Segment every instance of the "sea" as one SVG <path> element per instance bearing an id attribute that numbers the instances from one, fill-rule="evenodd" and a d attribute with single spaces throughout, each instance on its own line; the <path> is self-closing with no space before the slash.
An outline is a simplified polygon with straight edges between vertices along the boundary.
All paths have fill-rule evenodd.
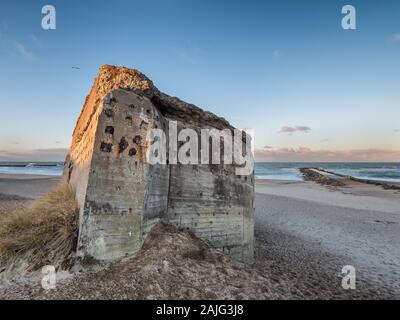
<path id="1" fill-rule="evenodd" d="M 357 178 L 363 179 L 384 181 L 391 182 L 400 182 L 400 162 L 396 163 L 388 163 L 384 162 L 370 163 L 362 162 L 364 163 L 324 162 L 308 162 L 304 163 L 300 162 L 283 163 L 275 162 L 259 162 L 255 164 L 255 173 L 256 179 L 286 180 L 297 181 L 303 180 L 299 168 L 306 167 L 312 167 L 325 169 L 336 173 Z"/>
<path id="2" fill-rule="evenodd" d="M 337 173 L 357 178 L 393 182 L 400 182 L 400 163 L 388 163 L 384 162 L 376 163 L 347 163 L 339 162 L 335 163 L 319 162 L 255 162 L 255 175 L 256 179 L 286 180 L 295 181 L 299 181 L 303 180 L 299 168 L 304 167 L 313 167 L 322 168 Z M 0 162 L 0 173 L 13 174 L 31 174 L 57 176 L 61 176 L 63 171 L 63 162 Z"/>
<path id="3" fill-rule="evenodd" d="M 63 172 L 63 168 L 64 162 L 0 162 L 0 174 L 25 174 L 42 175 L 57 176 L 61 176 Z"/>

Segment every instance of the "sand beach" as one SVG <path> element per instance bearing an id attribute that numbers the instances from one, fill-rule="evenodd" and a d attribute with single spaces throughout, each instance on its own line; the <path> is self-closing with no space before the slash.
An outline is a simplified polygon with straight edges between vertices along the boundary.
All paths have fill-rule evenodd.
<path id="1" fill-rule="evenodd" d="M 291 181 L 257 180 L 255 203 L 255 233 L 256 261 L 251 268 L 225 258 L 215 258 L 215 252 L 210 254 L 211 258 L 188 260 L 178 266 L 177 261 L 164 262 L 168 254 L 160 255 L 158 262 L 154 252 L 145 250 L 137 258 L 99 267 L 75 274 L 71 274 L 59 283 L 57 290 L 48 293 L 42 290 L 38 281 L 9 283 L 0 290 L 0 298 L 45 298 L 125 298 L 227 298 L 284 299 L 303 298 L 339 299 L 350 298 L 354 299 L 377 298 L 389 299 L 400 298 L 400 250 L 397 245 L 400 241 L 400 190 L 387 190 L 375 185 L 351 182 L 341 187 L 324 186 L 311 181 Z M 0 207 L 3 213 L 21 205 L 29 205 L 30 201 L 46 193 L 60 178 L 52 176 L 1 174 L 0 179 Z M 162 289 L 149 290 L 146 296 L 140 295 L 133 283 L 142 280 L 140 273 L 130 282 L 125 277 L 117 277 L 116 272 L 121 268 L 128 268 L 132 263 L 145 268 L 152 268 L 159 263 L 170 266 L 154 273 L 151 284 L 162 283 Z M 343 275 L 341 271 L 344 265 L 353 265 L 356 271 L 357 285 L 356 290 L 344 290 L 341 285 Z M 193 272 L 206 272 L 210 268 L 215 268 L 209 279 L 210 289 L 196 283 Z M 115 281 L 126 287 L 124 293 L 111 286 L 99 284 L 105 272 Z M 252 282 L 249 286 L 245 285 L 236 296 L 234 287 L 228 285 L 233 277 Z M 171 288 L 178 286 L 193 287 L 192 291 L 178 290 L 176 294 Z M 210 286 L 213 280 L 219 279 L 219 285 Z M 184 248 L 179 246 L 172 249 L 176 252 Z M 215 294 L 209 296 L 211 288 Z M 175 275 L 179 268 L 180 276 Z M 168 280 L 161 281 L 161 277 Z"/>

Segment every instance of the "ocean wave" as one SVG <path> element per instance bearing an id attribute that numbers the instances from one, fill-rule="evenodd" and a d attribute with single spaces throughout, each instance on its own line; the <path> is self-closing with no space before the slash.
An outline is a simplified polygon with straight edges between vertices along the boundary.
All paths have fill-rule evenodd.
<path id="1" fill-rule="evenodd" d="M 50 164 L 36 163 L 24 163 L 4 164 L 4 163 L 0 165 L 0 173 L 5 174 L 23 174 L 38 175 L 61 176 L 63 172 L 63 165 L 59 163 Z"/>
<path id="2" fill-rule="evenodd" d="M 256 178 L 261 179 L 286 180 L 302 180 L 302 176 L 298 169 L 301 167 L 315 167 L 324 169 L 335 173 L 362 179 L 376 180 L 394 182 L 400 182 L 400 163 L 324 163 L 316 162 L 314 163 L 255 163 L 255 174 Z"/>

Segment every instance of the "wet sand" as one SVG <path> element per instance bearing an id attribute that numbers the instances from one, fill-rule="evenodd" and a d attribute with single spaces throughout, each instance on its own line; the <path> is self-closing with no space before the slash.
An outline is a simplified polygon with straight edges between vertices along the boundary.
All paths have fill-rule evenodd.
<path id="1" fill-rule="evenodd" d="M 28 205 L 35 199 L 47 193 L 60 179 L 59 177 L 40 175 L 10 174 L 0 174 L 0 215 L 10 212 L 20 207 Z"/>
<path id="2" fill-rule="evenodd" d="M 18 196 L 23 198 L 34 199 L 39 197 L 43 195 L 60 180 L 60 177 L 41 175 L 10 174 L 0 174 L 0 194 L 12 196 Z"/>

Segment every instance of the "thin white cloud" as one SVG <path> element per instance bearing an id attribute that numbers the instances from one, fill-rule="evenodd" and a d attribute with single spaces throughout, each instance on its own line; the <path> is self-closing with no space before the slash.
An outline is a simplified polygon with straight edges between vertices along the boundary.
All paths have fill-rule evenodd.
<path id="1" fill-rule="evenodd" d="M 37 59 L 36 58 L 34 54 L 30 52 L 20 43 L 16 41 L 15 40 L 14 44 L 17 51 L 23 58 L 29 61 L 33 61 Z"/>
<path id="2" fill-rule="evenodd" d="M 307 133 L 311 131 L 311 128 L 307 126 L 297 126 L 293 127 L 287 126 L 283 126 L 279 131 L 279 133 L 286 133 L 291 135 L 292 134 L 296 132 L 300 132 Z"/>
<path id="3" fill-rule="evenodd" d="M 390 39 L 392 39 L 390 40 L 394 43 L 400 43 L 400 32 L 395 32 L 397 33 L 392 34 Z"/>
<path id="4" fill-rule="evenodd" d="M 30 41 L 34 44 L 38 46 L 41 46 L 41 42 L 40 41 L 34 34 L 29 34 L 28 38 L 29 38 Z"/>
<path id="5" fill-rule="evenodd" d="M 274 51 L 273 49 L 272 55 L 276 58 L 277 58 L 281 57 L 282 53 L 279 49 L 275 49 Z"/>

